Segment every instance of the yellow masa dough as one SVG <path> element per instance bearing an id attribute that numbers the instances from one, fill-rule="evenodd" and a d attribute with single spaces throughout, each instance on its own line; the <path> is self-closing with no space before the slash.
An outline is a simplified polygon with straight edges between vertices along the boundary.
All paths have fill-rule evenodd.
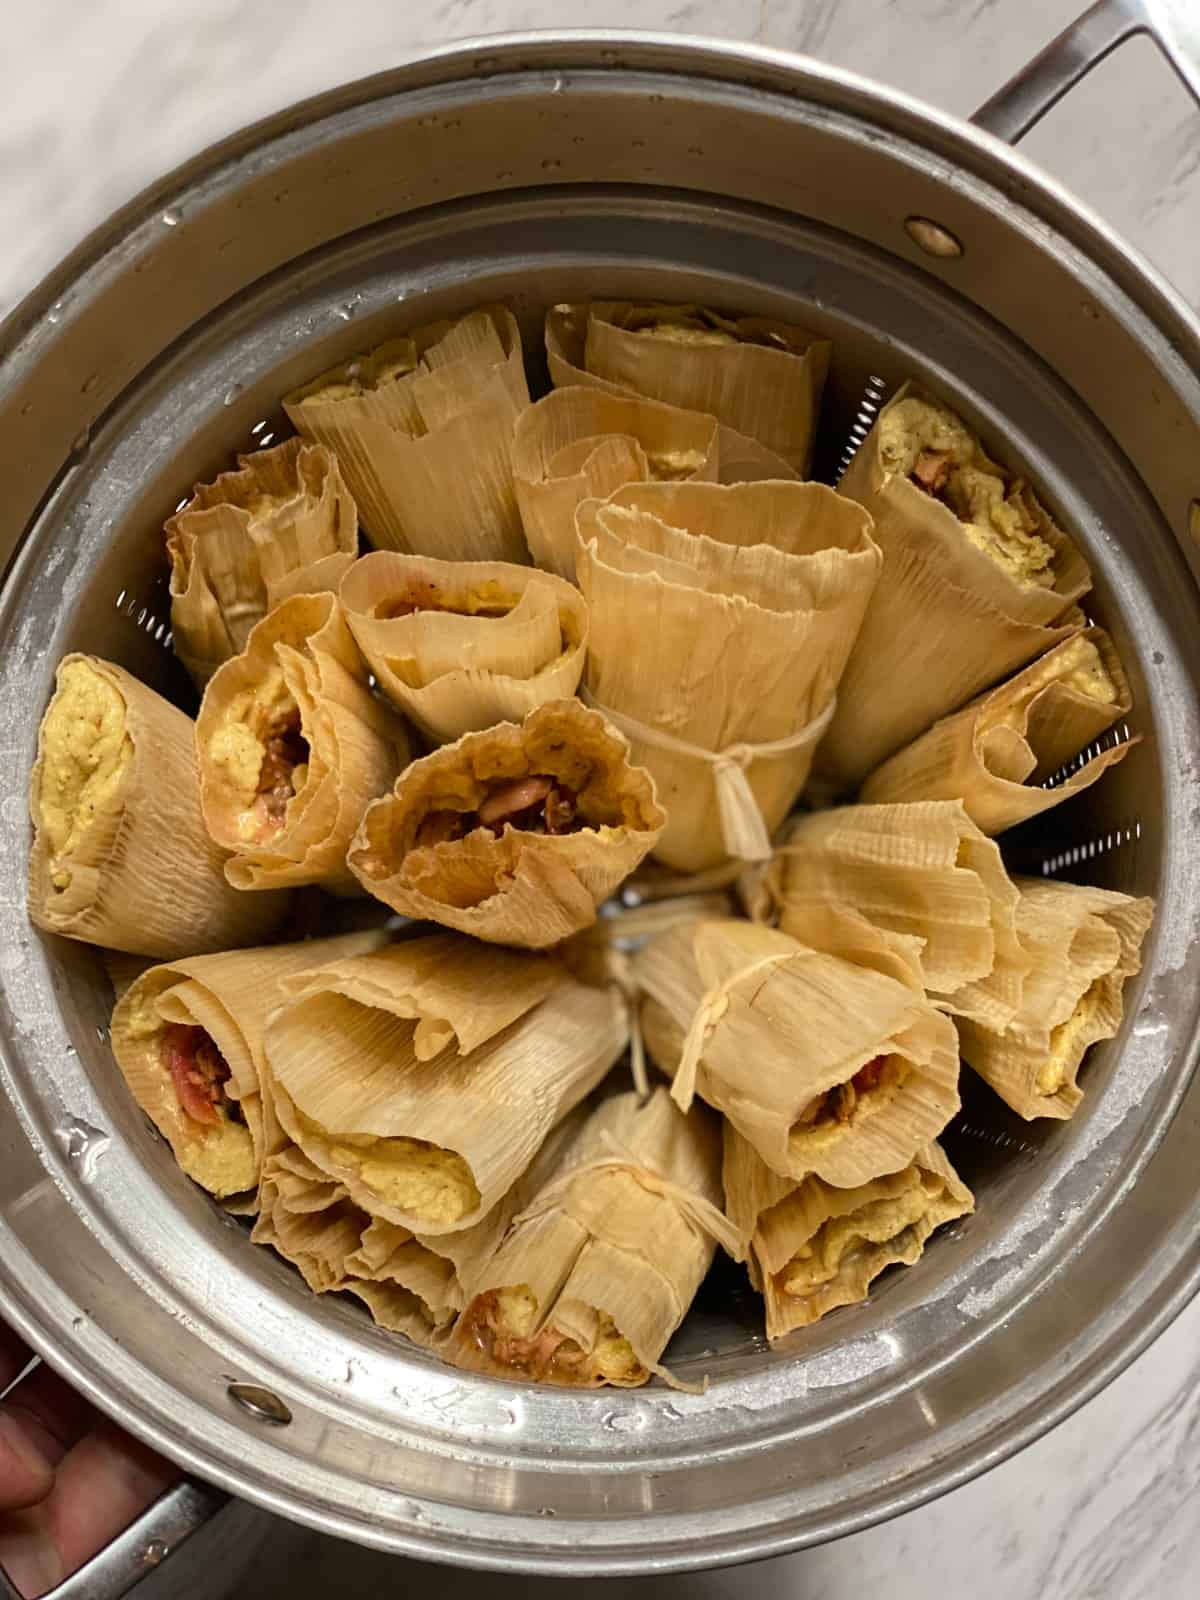
<path id="1" fill-rule="evenodd" d="M 364 1136 L 362 1143 L 352 1143 L 344 1137 L 331 1148 L 334 1161 L 357 1168 L 362 1183 L 391 1205 L 428 1223 L 452 1223 L 473 1212 L 480 1202 L 480 1194 L 467 1162 L 456 1152 L 418 1140 L 403 1137 L 371 1138 Z"/>
<path id="2" fill-rule="evenodd" d="M 126 707 L 121 694 L 84 659 L 66 663 L 59 674 L 59 685 L 46 714 L 42 740 L 42 769 L 38 801 L 41 827 L 50 845 L 52 883 L 60 890 L 70 884 L 71 876 L 62 859 L 76 850 L 98 812 L 113 804 L 133 755 L 133 744 L 126 730 Z"/>
<path id="3" fill-rule="evenodd" d="M 1084 993 L 1069 1018 L 1052 1029 L 1050 1037 L 1050 1052 L 1045 1063 L 1038 1073 L 1036 1083 L 1038 1092 L 1051 1097 L 1061 1090 L 1067 1078 L 1067 1067 L 1080 1035 L 1093 1019 L 1099 1000 L 1099 982 Z"/>
<path id="4" fill-rule="evenodd" d="M 880 419 L 880 453 L 887 471 L 909 478 L 923 453 L 930 452 L 946 458 L 950 472 L 940 496 L 958 518 L 969 541 L 1023 587 L 1054 588 L 1054 548 L 1036 534 L 1037 521 L 1027 505 L 1019 482 L 1007 482 L 1000 470 L 988 460 L 974 436 L 950 409 L 915 397 L 907 397 L 888 409 Z"/>

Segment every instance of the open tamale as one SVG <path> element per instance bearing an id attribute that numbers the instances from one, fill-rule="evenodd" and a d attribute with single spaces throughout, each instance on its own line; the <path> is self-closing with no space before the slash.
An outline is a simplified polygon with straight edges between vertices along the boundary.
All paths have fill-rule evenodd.
<path id="1" fill-rule="evenodd" d="M 883 568 L 839 690 L 838 710 L 819 752 L 817 768 L 826 787 L 837 793 L 853 791 L 882 762 L 982 691 L 1079 630 L 1084 621 L 1075 603 L 1092 585 L 1088 565 L 1067 534 L 1055 523 L 1026 481 L 992 461 L 977 436 L 944 404 L 910 383 L 883 410 L 839 483 L 839 492 L 864 505 L 874 520 L 874 536 L 883 553 Z"/>
<path id="2" fill-rule="evenodd" d="M 30 807 L 35 833 L 29 866 L 28 905 L 31 920 L 47 931 L 129 953 L 165 959 L 254 944 L 269 936 L 288 908 L 286 895 L 245 896 L 225 881 L 225 852 L 208 836 L 203 817 L 192 719 L 119 667 L 94 656 L 72 654 L 59 663 L 54 694 L 40 727 L 37 759 L 31 776 Z"/>
<path id="3" fill-rule="evenodd" d="M 368 808 L 349 855 L 349 866 L 369 892 L 406 916 L 431 920 L 486 940 L 532 948 L 546 947 L 593 923 L 597 908 L 651 850 L 666 820 L 649 774 L 629 762 L 627 741 L 597 713 L 570 699 L 541 706 L 519 724 L 507 723 L 467 735 L 411 765 L 398 779 L 393 793 Z"/>
<path id="4" fill-rule="evenodd" d="M 267 1017 L 285 996 L 285 979 L 337 958 L 363 953 L 381 943 L 383 934 L 365 933 L 199 956 L 150 967 L 129 986 L 113 1011 L 111 1031 L 113 1053 L 134 1098 L 168 1141 L 181 1167 L 191 1178 L 222 1199 L 255 1190 L 268 1145 L 262 1102 L 262 1039 Z"/>
<path id="5" fill-rule="evenodd" d="M 1106 632 L 1093 627 L 1061 643 L 1012 678 L 937 724 L 878 768 L 865 782 L 859 799 L 867 803 L 958 798 L 981 831 L 992 836 L 1052 808 L 1084 790 L 1129 753 L 1138 741 L 1135 737 L 1104 750 L 1087 748 L 1132 707 L 1122 665 Z M 1058 776 L 1070 763 L 1075 769 Z"/>
<path id="6" fill-rule="evenodd" d="M 370 692 L 366 668 L 336 597 L 329 593 L 291 596 L 254 628 L 244 652 L 222 666 L 208 684 L 196 725 L 202 807 L 211 838 L 232 853 L 225 870 L 230 882 L 242 890 L 319 883 L 338 893 L 359 893 L 358 883 L 346 866 L 346 850 L 369 802 L 385 792 L 408 761 L 409 745 L 402 721 Z"/>

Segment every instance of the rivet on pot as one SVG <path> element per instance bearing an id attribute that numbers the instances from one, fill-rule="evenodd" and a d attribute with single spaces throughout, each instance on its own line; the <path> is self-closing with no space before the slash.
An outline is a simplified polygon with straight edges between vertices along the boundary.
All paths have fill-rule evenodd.
<path id="1" fill-rule="evenodd" d="M 258 1385 L 240 1382 L 232 1382 L 227 1385 L 227 1393 L 234 1402 L 258 1420 L 274 1425 L 285 1425 L 291 1422 L 292 1414 L 285 1402 L 272 1392 Z"/>
<path id="2" fill-rule="evenodd" d="M 944 259 L 962 257 L 965 248 L 956 235 L 940 224 L 928 218 L 912 215 L 905 220 L 905 229 L 914 242 L 927 254 Z"/>
<path id="3" fill-rule="evenodd" d="M 1191 500 L 1188 510 L 1188 530 L 1193 540 L 1200 544 L 1200 496 Z"/>

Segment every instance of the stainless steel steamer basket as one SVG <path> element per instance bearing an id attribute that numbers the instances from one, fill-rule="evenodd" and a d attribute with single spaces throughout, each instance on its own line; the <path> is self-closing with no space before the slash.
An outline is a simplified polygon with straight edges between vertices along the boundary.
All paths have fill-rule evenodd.
<path id="1" fill-rule="evenodd" d="M 666 37 L 513 38 L 454 50 L 306 104 L 212 150 L 125 209 L 19 309 L 0 334 L 1 537 L 13 560 L 2 599 L 3 852 L 1 1078 L 11 1109 L 0 1121 L 0 1305 L 31 1342 L 106 1410 L 205 1478 L 315 1527 L 396 1551 L 478 1566 L 581 1574 L 680 1570 L 778 1552 L 860 1527 L 961 1482 L 1048 1428 L 1131 1360 L 1188 1298 L 1200 1276 L 1200 1084 L 1192 1082 L 1200 1001 L 1197 594 L 1200 474 L 1200 327 L 1167 287 L 1103 225 L 991 136 L 850 76 L 779 55 Z M 55 663 L 66 649 L 97 650 L 175 692 L 183 687 L 166 651 L 159 527 L 189 485 L 277 426 L 276 398 L 298 380 L 403 325 L 495 298 L 515 304 L 534 351 L 542 308 L 595 292 L 706 300 L 785 316 L 832 337 L 836 349 L 820 461 L 832 473 L 867 395 L 918 371 L 1033 474 L 1094 563 L 1094 615 L 1115 633 L 1135 685 L 1138 749 L 1098 787 L 1008 843 L 1015 864 L 1160 896 L 1158 923 L 1118 1041 L 1094 1053 L 1084 1108 L 1071 1124 L 1032 1128 L 970 1102 L 952 1134 L 953 1154 L 980 1198 L 978 1214 L 939 1237 L 918 1269 L 884 1279 L 869 1304 L 845 1310 L 772 1354 L 733 1271 L 716 1273 L 671 1357 L 684 1377 L 712 1376 L 707 1394 L 548 1392 L 456 1375 L 334 1300 L 317 1300 L 191 1186 L 125 1094 L 106 1047 L 108 988 L 89 949 L 35 936 L 24 916 L 27 769 Z M 1013 134 L 1118 37 L 1155 22 L 1186 80 L 1200 79 L 1198 32 L 1179 7 L 1106 0 L 987 113 L 994 126 Z"/>

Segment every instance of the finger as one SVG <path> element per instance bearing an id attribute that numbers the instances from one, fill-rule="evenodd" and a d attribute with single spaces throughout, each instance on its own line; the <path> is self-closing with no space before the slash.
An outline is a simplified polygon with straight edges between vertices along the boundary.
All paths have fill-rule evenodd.
<path id="1" fill-rule="evenodd" d="M 47 1367 L 41 1365 L 11 1389 L 0 1407 L 0 1509 L 13 1509 L 35 1505 L 51 1491 L 55 1466 L 92 1425 L 95 1413 L 88 1403 Z"/>
<path id="2" fill-rule="evenodd" d="M 110 1542 L 179 1477 L 179 1470 L 147 1447 L 125 1435 L 113 1424 L 103 1419 L 61 1461 L 51 1493 L 37 1509 L 0 1518 L 0 1564 L 24 1595 L 37 1595 L 56 1585 Z"/>

